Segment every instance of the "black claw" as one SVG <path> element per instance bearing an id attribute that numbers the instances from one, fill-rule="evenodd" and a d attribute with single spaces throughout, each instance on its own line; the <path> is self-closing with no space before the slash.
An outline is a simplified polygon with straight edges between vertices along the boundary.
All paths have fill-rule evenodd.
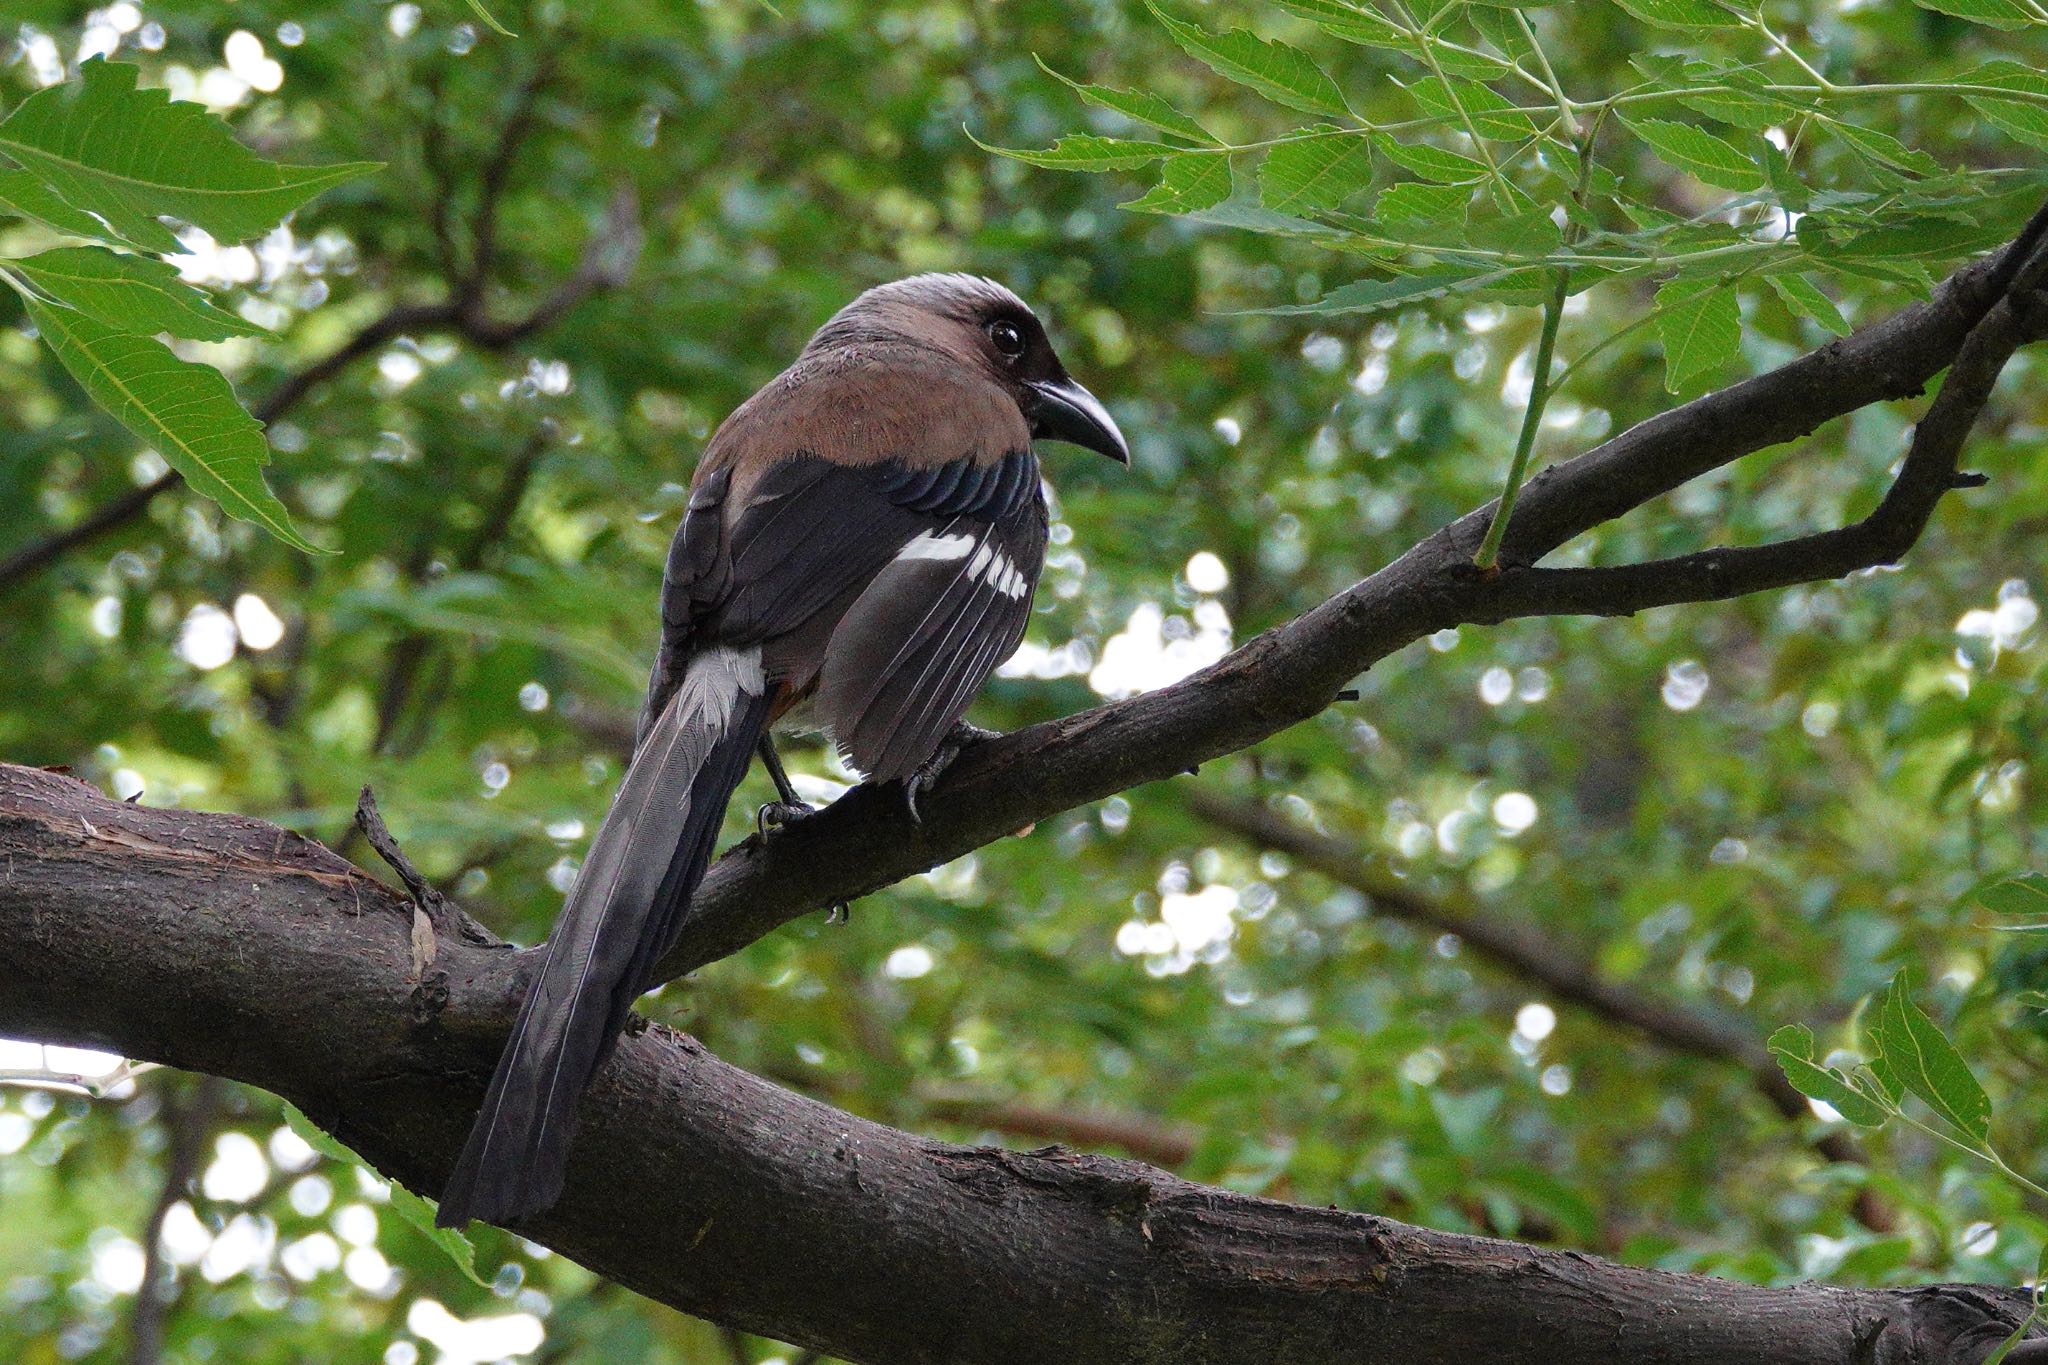
<path id="1" fill-rule="evenodd" d="M 850 903 L 841 901 L 828 905 L 827 924 L 850 924 Z"/>
<path id="2" fill-rule="evenodd" d="M 814 813 L 816 808 L 803 802 L 774 801 L 763 805 L 757 810 L 757 831 L 765 837 L 771 829 L 780 828 L 793 824 Z"/>

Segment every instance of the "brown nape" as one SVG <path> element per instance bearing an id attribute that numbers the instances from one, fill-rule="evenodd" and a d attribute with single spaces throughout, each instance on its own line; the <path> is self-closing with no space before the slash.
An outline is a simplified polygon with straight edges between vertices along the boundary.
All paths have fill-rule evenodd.
<path id="1" fill-rule="evenodd" d="M 807 355 L 732 413 L 714 436 L 697 468 L 697 483 L 724 467 L 733 470 L 728 506 L 745 507 L 762 471 L 783 460 L 806 453 L 839 463 L 861 465 L 897 460 L 914 466 L 939 465 L 969 455 L 984 463 L 1030 445 L 1030 428 L 1015 399 L 982 371 L 930 347 L 906 341 L 881 341 L 833 348 Z"/>

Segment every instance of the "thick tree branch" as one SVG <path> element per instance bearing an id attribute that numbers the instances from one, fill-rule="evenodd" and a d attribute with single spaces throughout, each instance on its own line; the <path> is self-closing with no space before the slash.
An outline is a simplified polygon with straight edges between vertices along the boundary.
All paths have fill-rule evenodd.
<path id="1" fill-rule="evenodd" d="M 1440 629 L 1539 614 L 1608 613 L 1668 602 L 1726 597 L 1731 571 L 1755 589 L 1841 575 L 1900 558 L 1918 536 L 1939 497 L 1953 487 L 1960 446 L 2013 346 L 2044 333 L 2043 309 L 2032 294 L 2005 301 L 2005 285 L 2033 286 L 2047 209 L 2012 246 L 1958 269 L 1929 299 L 1780 368 L 1655 417 L 1529 480 L 1505 540 L 1501 572 L 1477 572 L 1470 563 L 1491 511 L 1477 508 L 1357 584 L 1176 685 L 1023 730 L 967 750 L 936 785 L 926 820 L 913 823 L 895 789 L 858 788 L 815 818 L 739 845 L 714 866 L 663 969 L 671 976 L 723 957 L 797 916 L 866 894 L 1085 802 L 1180 774 L 1316 715 L 1356 676 L 1397 649 Z M 1799 436 L 1870 403 L 1912 396 L 1952 363 L 1958 367 L 1916 432 L 1913 453 L 1879 510 L 1854 527 L 1754 551 L 1721 550 L 1658 565 L 1572 571 L 1525 567 L 1564 541 L 1724 464 Z"/>
<path id="2" fill-rule="evenodd" d="M 1637 1031 L 1660 1047 L 1740 1067 L 1775 1110 L 1793 1123 L 1814 1117 L 1806 1099 L 1792 1087 L 1758 1035 L 1740 1020 L 1724 1013 L 1665 1000 L 1605 978 L 1588 957 L 1527 923 L 1506 923 L 1461 899 L 1426 894 L 1412 883 L 1382 871 L 1345 843 L 1290 821 L 1266 807 L 1194 789 L 1184 793 L 1185 806 L 1198 817 L 1257 845 L 1282 852 L 1329 880 L 1358 891 L 1381 913 L 1456 935 L 1472 950 L 1509 972 L 1598 1017 Z M 1859 1144 L 1844 1131 L 1829 1131 L 1817 1136 L 1813 1146 L 1830 1161 L 1864 1163 Z M 1854 1211 L 1859 1220 L 1876 1231 L 1891 1231 L 1897 1220 L 1873 1192 L 1858 1193 Z"/>
<path id="3" fill-rule="evenodd" d="M 564 1201 L 518 1229 L 638 1291 L 714 1321 L 858 1361 L 1182 1365 L 1252 1360 L 1557 1365 L 1625 1360 L 1762 1365 L 1973 1364 L 2028 1310 L 2023 1291 L 1963 1286 L 1884 1290 L 1754 1286 L 1617 1266 L 1583 1255 L 1417 1229 L 1365 1214 L 1290 1206 L 1190 1184 L 1141 1164 L 1062 1152 L 965 1148 L 891 1131 L 782 1090 L 719 1062 L 683 1034 L 650 1025 L 630 1030 L 587 1098 Z M 416 989 L 409 902 L 315 844 L 253 819 L 129 806 L 58 774 L 0 766 L 0 1033 L 105 1048 L 250 1082 L 286 1096 L 389 1174 L 418 1189 L 435 1190 L 458 1146 L 517 995 L 496 953 L 444 939 L 437 950 L 458 989 L 444 1010 Z"/>

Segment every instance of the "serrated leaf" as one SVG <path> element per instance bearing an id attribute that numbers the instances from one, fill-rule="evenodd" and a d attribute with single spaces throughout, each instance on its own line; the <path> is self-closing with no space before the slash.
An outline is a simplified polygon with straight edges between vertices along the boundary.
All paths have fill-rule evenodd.
<path id="1" fill-rule="evenodd" d="M 1175 18 L 1147 0 L 1148 8 L 1182 48 L 1226 78 L 1247 87 L 1282 105 L 1312 113 L 1347 116 L 1350 112 L 1337 86 L 1308 55 L 1286 44 L 1266 40 L 1241 29 L 1213 35 L 1197 25 Z"/>
<path id="2" fill-rule="evenodd" d="M 1340 0 L 1273 0 L 1278 8 L 1310 20 L 1332 36 L 1356 44 L 1387 49 L 1406 50 L 1412 42 L 1405 30 L 1376 14 Z"/>
<path id="3" fill-rule="evenodd" d="M 1494 140 L 1520 142 L 1535 136 L 1536 127 L 1528 115 L 1518 112 L 1513 104 L 1486 86 L 1470 80 L 1454 79 L 1448 82 L 1432 76 L 1406 84 L 1405 88 L 1426 115 L 1456 120 L 1461 131 L 1468 120 L 1479 136 Z"/>
<path id="4" fill-rule="evenodd" d="M 1979 889 L 1974 893 L 1974 899 L 1985 908 L 1999 914 L 2026 916 L 2031 915 L 2048 915 L 2048 876 L 2038 873 L 2027 873 L 2006 878 Z"/>
<path id="5" fill-rule="evenodd" d="M 426 1200 L 397 1181 L 387 1181 L 392 1210 L 427 1237 L 471 1280 L 487 1290 L 493 1286 L 477 1272 L 475 1246 L 466 1235 L 457 1229 L 436 1227 L 433 1206 Z M 313 1122 L 287 1101 L 282 1107 L 287 1125 L 314 1150 L 329 1158 L 376 1174 L 360 1156 Z"/>
<path id="6" fill-rule="evenodd" d="M 1469 186 L 1408 182 L 1389 187 L 1378 196 L 1373 207 L 1373 216 L 1390 225 L 1425 226 L 1448 222 L 1459 218 L 1471 203 L 1472 191 Z"/>
<path id="7" fill-rule="evenodd" d="M 1763 182 L 1762 170 L 1754 158 L 1727 140 L 1690 124 L 1658 119 L 1635 119 L 1624 116 L 1623 122 L 1652 148 L 1660 159 L 1706 183 L 1731 190 L 1754 190 Z"/>
<path id="8" fill-rule="evenodd" d="M 1249 311 L 1274 315 L 1312 315 L 1368 313 L 1439 296 L 1501 278 L 1506 272 L 1496 269 L 1469 268 L 1431 271 L 1384 280 L 1359 281 L 1338 288 L 1311 303 L 1277 306 Z"/>
<path id="9" fill-rule="evenodd" d="M 1829 1105 L 1847 1121 L 1865 1127 L 1881 1127 L 1891 1116 L 1889 1110 L 1877 1099 L 1858 1087 L 1839 1070 L 1821 1065 L 1813 1059 L 1814 1042 L 1811 1032 L 1803 1025 L 1792 1024 L 1781 1027 L 1769 1036 L 1767 1046 L 1789 1083 L 1801 1094 Z"/>
<path id="10" fill-rule="evenodd" d="M 1829 121 L 1828 131 L 1862 155 L 1885 165 L 1920 176 L 1940 174 L 1942 166 L 1935 158 L 1926 153 L 1910 147 L 1886 133 L 1846 121 Z"/>
<path id="11" fill-rule="evenodd" d="M 0 167 L 0 213 L 10 212 L 32 219 L 66 235 L 119 242 L 124 240 L 101 220 L 70 205 L 33 175 L 18 168 Z"/>
<path id="12" fill-rule="evenodd" d="M 1807 276 L 1796 274 L 1774 274 L 1766 277 L 1774 290 L 1793 313 L 1811 319 L 1836 336 L 1848 336 L 1851 328 L 1834 303 Z"/>
<path id="13" fill-rule="evenodd" d="M 1987 1138 L 1991 1108 L 1988 1097 L 1960 1054 L 1936 1024 L 1908 997 L 1905 972 L 1896 975 L 1881 1000 L 1873 1035 L 1889 1069 L 1907 1089 L 1959 1131 L 1981 1143 Z"/>
<path id="14" fill-rule="evenodd" d="M 2018 0 L 1914 0 L 1920 7 L 1997 28 L 2011 30 L 2026 28 L 2041 22 Z"/>
<path id="15" fill-rule="evenodd" d="M 120 332 L 161 333 L 198 340 L 216 341 L 235 336 L 267 335 L 266 330 L 214 305 L 201 293 L 180 281 L 176 267 L 149 257 L 122 255 L 97 247 L 59 248 L 4 265 L 28 278 L 43 294 Z"/>
<path id="16" fill-rule="evenodd" d="M 2048 107 L 2039 103 L 1971 93 L 1965 99 L 1984 119 L 2012 137 L 2036 147 L 2048 147 Z M 1957 78 L 1957 84 L 1999 87 L 2038 96 L 2048 96 L 2048 75 L 2009 60 L 1988 63 Z"/>
<path id="17" fill-rule="evenodd" d="M 293 527 L 288 513 L 264 483 L 260 472 L 270 453 L 260 425 L 240 406 L 223 375 L 210 367 L 182 360 L 156 339 L 115 330 L 74 309 L 27 298 L 25 304 L 45 342 L 95 402 L 156 451 L 198 491 L 219 503 L 233 517 L 256 524 L 297 549 L 318 552 Z"/>
<path id="18" fill-rule="evenodd" d="M 975 140 L 977 145 L 989 152 L 1044 168 L 1101 172 L 1129 169 L 1148 164 L 1182 150 L 1167 144 L 1078 134 L 1059 138 L 1052 147 L 1040 149 L 1005 148 Z"/>
<path id="19" fill-rule="evenodd" d="M 1278 144 L 1269 151 L 1259 171 L 1261 203 L 1270 210 L 1286 213 L 1333 207 L 1367 187 L 1373 176 L 1372 145 L 1368 137 L 1331 130 Z"/>
<path id="20" fill-rule="evenodd" d="M 1191 151 L 1178 154 L 1166 162 L 1160 182 L 1144 195 L 1124 203 L 1120 207 L 1140 211 L 1168 213 L 1187 213 L 1212 207 L 1229 197 L 1233 187 L 1229 153 L 1222 151 Z"/>
<path id="21" fill-rule="evenodd" d="M 288 167 L 261 159 L 237 142 L 226 124 L 195 102 L 172 101 L 165 91 L 137 89 L 138 67 L 94 58 L 81 67 L 82 79 L 48 87 L 26 98 L 0 125 L 0 151 L 38 176 L 72 206 L 98 214 L 135 245 L 160 254 L 183 249 L 157 217 L 166 214 L 198 226 L 221 242 L 239 242 L 263 233 L 322 190 L 379 169 L 377 162 Z"/>
<path id="22" fill-rule="evenodd" d="M 1657 27 L 1687 32 L 1742 27 L 1739 17 L 1708 0 L 1616 0 L 1621 7 L 1636 18 Z"/>
<path id="23" fill-rule="evenodd" d="M 1657 293 L 1656 325 L 1665 353 L 1667 389 L 1674 393 L 1684 393 L 1693 379 L 1733 359 L 1740 343 L 1740 314 L 1734 290 L 1713 280 L 1681 279 L 1665 283 Z"/>
<path id="24" fill-rule="evenodd" d="M 1427 143 L 1388 142 L 1382 146 L 1388 159 L 1414 174 L 1439 183 L 1468 183 L 1488 176 L 1487 168 L 1479 161 Z"/>
<path id="25" fill-rule="evenodd" d="M 1159 97 L 1143 91 L 1128 91 L 1075 81 L 1050 67 L 1042 58 L 1037 58 L 1040 68 L 1078 93 L 1088 102 L 1161 130 L 1179 135 L 1206 146 L 1222 146 L 1221 141 L 1194 119 L 1179 112 Z"/>

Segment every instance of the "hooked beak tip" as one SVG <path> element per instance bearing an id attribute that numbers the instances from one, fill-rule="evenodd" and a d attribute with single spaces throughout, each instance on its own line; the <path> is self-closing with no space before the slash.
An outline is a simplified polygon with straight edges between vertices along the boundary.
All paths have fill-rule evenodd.
<path id="1" fill-rule="evenodd" d="M 1063 375 L 1060 379 L 1031 384 L 1035 410 L 1030 414 L 1033 438 L 1062 441 L 1095 451 L 1128 467 L 1131 453 L 1122 433 L 1101 402 L 1081 384 Z"/>

